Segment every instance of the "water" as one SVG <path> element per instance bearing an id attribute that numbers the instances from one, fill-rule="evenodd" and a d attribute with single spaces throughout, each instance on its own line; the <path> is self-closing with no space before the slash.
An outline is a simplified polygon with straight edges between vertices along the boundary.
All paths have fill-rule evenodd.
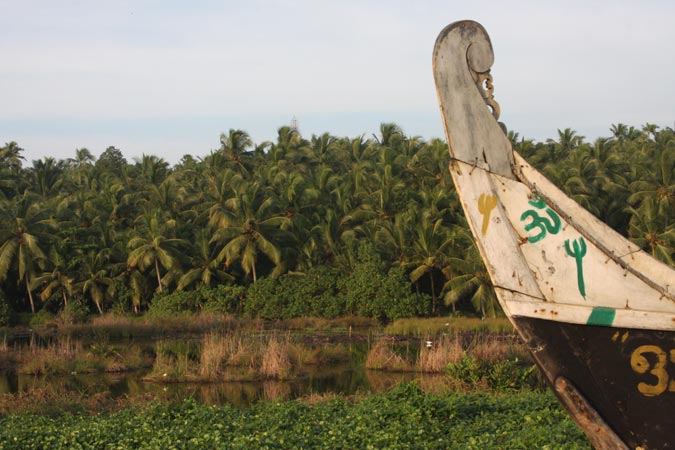
<path id="1" fill-rule="evenodd" d="M 206 382 L 183 382 L 169 383 L 150 381 L 145 378 L 152 372 L 150 367 L 118 373 L 71 373 L 60 375 L 33 375 L 20 373 L 15 369 L 0 371 L 0 394 L 20 395 L 42 390 L 91 396 L 103 393 L 113 398 L 133 397 L 146 395 L 162 400 L 193 398 L 206 404 L 221 404 L 228 403 L 238 406 L 247 406 L 263 400 L 270 401 L 291 399 L 318 394 L 354 395 L 358 393 L 381 392 L 401 383 L 421 378 L 423 383 L 433 384 L 438 376 L 365 370 L 365 359 L 372 339 L 368 336 L 347 337 L 343 335 L 329 336 L 324 335 L 306 335 L 295 339 L 306 342 L 307 348 L 342 346 L 349 356 L 332 364 L 305 365 L 289 380 L 226 381 Z M 130 349 L 137 353 L 154 352 L 160 344 L 163 348 L 192 348 L 199 345 L 202 340 L 193 338 L 155 340 L 146 338 L 116 342 L 98 338 L 96 344 L 86 340 L 71 340 L 67 345 L 81 350 L 96 348 L 103 352 L 121 348 Z M 47 339 L 38 341 L 17 343 L 12 347 L 14 351 L 31 346 L 43 346 L 56 345 L 54 340 Z M 408 342 L 401 345 L 401 353 L 415 351 Z"/>

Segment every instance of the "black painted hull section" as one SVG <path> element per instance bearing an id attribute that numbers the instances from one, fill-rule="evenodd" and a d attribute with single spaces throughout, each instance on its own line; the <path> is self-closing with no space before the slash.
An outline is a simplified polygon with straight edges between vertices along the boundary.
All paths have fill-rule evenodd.
<path id="1" fill-rule="evenodd" d="M 582 325 L 522 317 L 512 317 L 515 323 L 544 373 L 552 385 L 559 376 L 567 378 L 614 431 L 630 448 L 657 449 L 675 448 L 675 332 L 670 332 Z"/>

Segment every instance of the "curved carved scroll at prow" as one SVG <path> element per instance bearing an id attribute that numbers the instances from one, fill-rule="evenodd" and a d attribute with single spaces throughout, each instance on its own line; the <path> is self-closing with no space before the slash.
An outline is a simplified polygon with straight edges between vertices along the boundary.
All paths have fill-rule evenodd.
<path id="1" fill-rule="evenodd" d="M 498 103 L 494 100 L 492 78 L 490 71 L 494 58 L 491 42 L 484 28 L 478 23 L 471 21 L 460 21 L 447 26 L 440 34 L 435 45 L 433 57 L 434 76 L 446 134 L 452 158 L 477 166 L 506 177 L 513 178 L 513 155 L 511 145 L 505 134 L 503 129 L 497 121 L 500 111 Z"/>

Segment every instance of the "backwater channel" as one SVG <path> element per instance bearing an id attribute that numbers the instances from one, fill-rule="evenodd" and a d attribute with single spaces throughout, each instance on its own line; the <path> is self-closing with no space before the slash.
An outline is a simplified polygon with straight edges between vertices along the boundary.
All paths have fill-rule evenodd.
<path id="1" fill-rule="evenodd" d="M 382 337 L 375 332 L 368 331 L 351 334 L 344 332 L 294 333 L 286 331 L 267 331 L 262 332 L 243 332 L 237 339 L 265 343 L 271 335 L 284 342 L 293 342 L 296 353 L 315 355 L 313 362 L 298 365 L 291 370 L 291 374 L 283 377 L 257 376 L 246 379 L 228 373 L 228 368 L 222 369 L 224 376 L 216 376 L 207 381 L 191 381 L 185 378 L 162 378 L 161 366 L 158 373 L 157 361 L 160 354 L 172 354 L 176 364 L 186 361 L 193 365 L 199 365 L 201 348 L 205 346 L 204 335 L 186 334 L 167 337 L 115 338 L 104 336 L 74 338 L 76 337 L 26 335 L 4 342 L 4 351 L 0 353 L 0 394 L 24 395 L 43 390 L 88 396 L 104 394 L 113 398 L 144 396 L 166 401 L 193 398 L 203 403 L 215 405 L 229 403 L 238 406 L 247 406 L 259 401 L 285 400 L 316 395 L 348 395 L 384 391 L 400 383 L 419 379 L 421 383 L 429 385 L 442 381 L 443 375 L 365 369 L 367 355 L 374 342 Z M 59 348 L 66 347 L 82 353 L 94 353 L 109 359 L 128 355 L 144 355 L 147 361 L 143 367 L 126 370 L 83 373 L 73 370 L 67 373 L 37 374 L 28 373 L 21 367 L 31 360 L 31 349 L 52 349 L 58 356 Z M 392 345 L 402 357 L 414 360 L 421 342 L 419 338 L 397 339 Z"/>

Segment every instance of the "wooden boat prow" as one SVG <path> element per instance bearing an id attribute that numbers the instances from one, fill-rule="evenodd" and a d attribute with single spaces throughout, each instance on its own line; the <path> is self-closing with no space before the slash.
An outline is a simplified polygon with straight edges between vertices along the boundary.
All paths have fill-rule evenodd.
<path id="1" fill-rule="evenodd" d="M 440 33 L 434 49 L 433 66 L 438 96 L 451 158 L 450 170 L 470 227 L 493 283 L 502 308 L 533 353 L 535 360 L 559 398 L 596 448 L 675 448 L 675 416 L 663 413 L 675 410 L 675 270 L 651 257 L 578 205 L 532 167 L 514 151 L 498 119 L 500 109 L 493 95 L 493 81 L 490 71 L 494 57 L 489 37 L 481 25 L 470 20 L 452 23 Z"/>

